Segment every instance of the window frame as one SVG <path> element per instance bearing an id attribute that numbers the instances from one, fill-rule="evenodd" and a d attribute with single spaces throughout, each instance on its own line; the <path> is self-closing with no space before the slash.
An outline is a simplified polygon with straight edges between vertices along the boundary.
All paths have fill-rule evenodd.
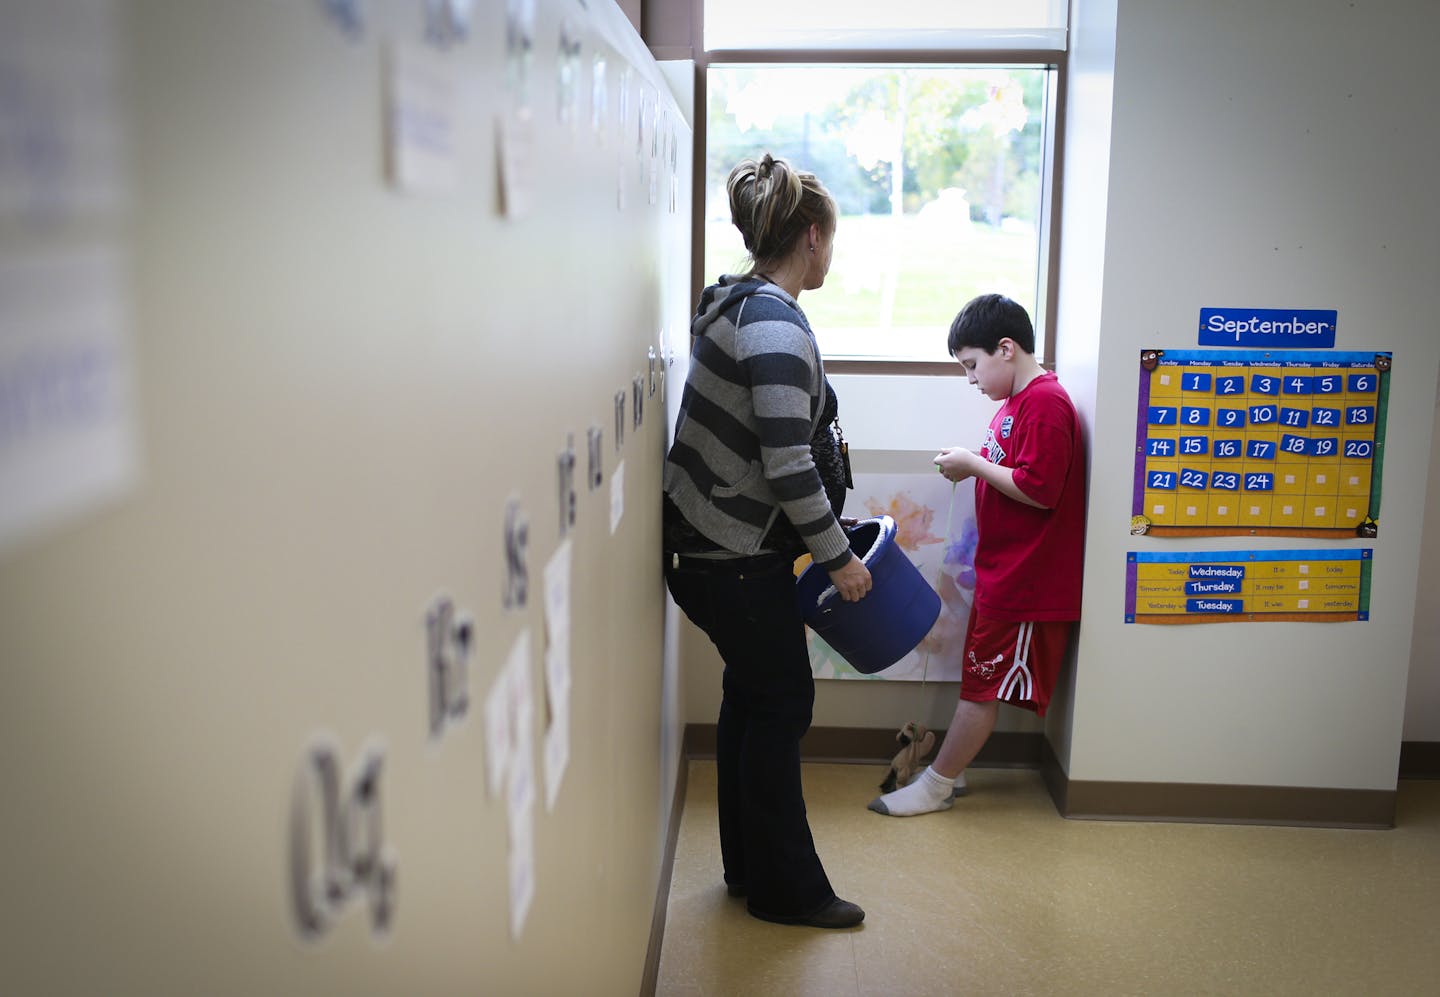
<path id="1" fill-rule="evenodd" d="M 1067 48 L 882 48 L 706 49 L 703 41 L 705 0 L 657 0 L 646 6 L 642 27 L 655 58 L 685 58 L 694 62 L 694 106 L 692 170 L 692 300 L 697 300 L 705 285 L 704 262 L 706 176 L 708 141 L 708 71 L 712 65 L 903 66 L 907 65 L 986 66 L 1015 66 L 1044 68 L 1053 72 L 1054 90 L 1045 110 L 1038 259 L 1042 276 L 1037 281 L 1036 330 L 1042 366 L 1053 370 L 1056 347 L 1055 303 L 1058 289 L 1064 124 L 1068 60 Z M 826 369 L 832 373 L 960 375 L 958 367 L 950 362 L 900 359 L 826 359 Z"/>

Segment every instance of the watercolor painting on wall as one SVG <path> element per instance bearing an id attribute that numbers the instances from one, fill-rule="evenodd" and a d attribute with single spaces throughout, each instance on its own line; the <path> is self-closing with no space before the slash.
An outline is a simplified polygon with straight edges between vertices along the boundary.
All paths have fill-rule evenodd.
<path id="1" fill-rule="evenodd" d="M 855 473 L 855 487 L 845 501 L 845 516 L 863 519 L 889 514 L 897 523 L 896 542 L 941 597 L 942 609 L 936 624 L 916 649 L 890 667 L 870 676 L 859 673 L 813 631 L 807 629 L 812 668 L 815 678 L 917 681 L 959 681 L 967 626 L 974 589 L 974 556 L 976 541 L 973 482 L 952 484 L 927 467 L 928 473 Z"/>

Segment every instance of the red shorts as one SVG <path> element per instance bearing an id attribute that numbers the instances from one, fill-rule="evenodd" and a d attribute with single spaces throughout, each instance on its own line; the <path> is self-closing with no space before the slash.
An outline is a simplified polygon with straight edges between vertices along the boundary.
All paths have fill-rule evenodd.
<path id="1" fill-rule="evenodd" d="M 972 607 L 969 620 L 960 691 L 960 699 L 979 703 L 1002 701 L 1044 715 L 1066 656 L 1074 622 L 1068 621 L 1015 622 L 995 620 L 979 616 Z"/>

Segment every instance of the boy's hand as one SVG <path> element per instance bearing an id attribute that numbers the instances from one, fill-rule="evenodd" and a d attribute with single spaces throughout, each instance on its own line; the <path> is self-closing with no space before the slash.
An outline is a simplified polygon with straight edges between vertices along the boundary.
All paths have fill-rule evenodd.
<path id="1" fill-rule="evenodd" d="M 975 476 L 977 463 L 982 462 L 981 458 L 970 450 L 960 447 L 942 449 L 933 460 L 940 473 L 949 481 L 958 482 Z"/>

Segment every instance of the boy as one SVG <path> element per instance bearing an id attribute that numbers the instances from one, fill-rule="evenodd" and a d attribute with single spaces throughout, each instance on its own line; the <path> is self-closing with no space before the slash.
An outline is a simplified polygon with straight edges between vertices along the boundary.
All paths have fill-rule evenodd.
<path id="1" fill-rule="evenodd" d="M 1085 457 L 1079 420 L 1067 392 L 1034 358 L 1034 330 L 1023 307 L 1002 295 L 979 295 L 964 306 L 951 325 L 947 347 L 984 396 L 1001 402 L 978 453 L 958 447 L 942 450 L 933 461 L 950 482 L 974 478 L 978 544 L 975 555 L 976 587 L 969 623 L 959 699 L 952 722 L 932 764 L 908 785 L 872 800 L 868 809 L 891 816 L 909 816 L 948 809 L 965 788 L 962 774 L 993 731 L 1001 700 L 1044 716 L 1080 609 L 1086 491 Z"/>

